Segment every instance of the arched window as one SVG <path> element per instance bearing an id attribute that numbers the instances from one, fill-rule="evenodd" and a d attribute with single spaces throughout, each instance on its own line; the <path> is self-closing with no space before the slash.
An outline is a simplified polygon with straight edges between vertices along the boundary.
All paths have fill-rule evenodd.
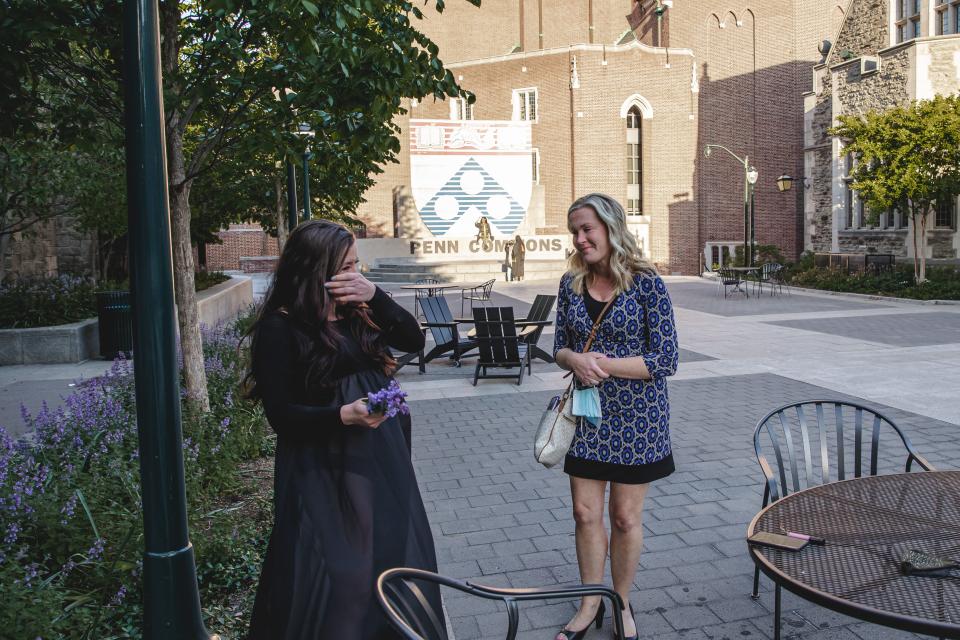
<path id="1" fill-rule="evenodd" d="M 637 106 L 633 106 L 629 110 L 626 117 L 627 167 L 627 187 L 626 210 L 627 215 L 639 215 L 643 212 L 642 190 L 642 115 Z"/>

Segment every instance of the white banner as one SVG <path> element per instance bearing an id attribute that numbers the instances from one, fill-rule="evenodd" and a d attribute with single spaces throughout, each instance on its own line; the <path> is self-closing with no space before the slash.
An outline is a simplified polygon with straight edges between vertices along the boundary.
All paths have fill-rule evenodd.
<path id="1" fill-rule="evenodd" d="M 495 237 L 508 237 L 513 235 L 526 215 L 532 190 L 533 153 L 529 123 L 508 121 L 460 121 L 410 120 L 411 190 L 422 220 L 434 236 L 463 237 L 477 235 L 476 220 L 486 216 Z"/>

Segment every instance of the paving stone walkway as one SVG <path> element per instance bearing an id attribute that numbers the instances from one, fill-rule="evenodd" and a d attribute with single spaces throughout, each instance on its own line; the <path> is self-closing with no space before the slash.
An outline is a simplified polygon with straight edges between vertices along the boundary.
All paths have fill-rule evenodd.
<path id="1" fill-rule="evenodd" d="M 678 472 L 651 486 L 644 515 L 645 547 L 631 598 L 642 639 L 750 640 L 772 638 L 772 587 L 764 577 L 760 601 L 750 599 L 753 567 L 744 542 L 745 527 L 761 506 L 762 484 L 751 441 L 754 424 L 770 409 L 791 401 L 814 398 L 852 399 L 887 412 L 909 435 L 917 449 L 939 469 L 960 467 L 960 306 L 931 306 L 798 292 L 791 295 L 723 298 L 713 283 L 695 278 L 666 278 L 677 314 L 682 364 L 670 384 L 673 445 Z M 568 480 L 562 471 L 542 469 L 532 458 L 533 430 L 547 399 L 566 384 L 557 366 L 536 361 L 521 387 L 507 381 L 484 380 L 472 387 L 473 357 L 460 368 L 441 358 L 428 365 L 426 376 L 407 366 L 397 376 L 412 400 L 414 416 L 414 463 L 435 536 L 441 573 L 490 585 L 522 587 L 578 583 Z M 75 366 L 0 367 L 0 417 L 15 428 L 19 401 L 56 403 L 73 378 L 95 376 L 110 364 L 93 362 Z M 898 640 L 915 636 L 841 616 L 784 593 L 783 638 L 818 640 Z M 506 618 L 492 603 L 448 593 L 445 602 L 456 640 L 502 637 Z M 521 612 L 521 639 L 549 640 L 573 614 L 574 602 L 526 605 Z M 496 283 L 492 304 L 514 306 L 516 317 L 523 317 L 537 293 L 556 293 L 557 282 Z M 413 294 L 385 284 L 399 303 L 413 309 Z M 892 451 L 881 460 L 884 471 L 897 470 L 900 462 Z M 612 637 L 609 615 L 603 630 L 589 632 L 587 639 Z M 447 294 L 453 316 L 460 316 L 459 295 Z M 552 351 L 553 331 L 546 329 L 540 344 Z"/>

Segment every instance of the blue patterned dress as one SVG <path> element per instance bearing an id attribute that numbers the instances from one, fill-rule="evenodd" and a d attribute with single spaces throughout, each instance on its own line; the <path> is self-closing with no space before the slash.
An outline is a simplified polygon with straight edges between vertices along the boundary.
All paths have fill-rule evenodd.
<path id="1" fill-rule="evenodd" d="M 602 320 L 590 350 L 618 358 L 642 356 L 652 380 L 638 380 L 610 377 L 600 383 L 599 392 L 602 415 L 599 427 L 581 419 L 565 462 L 565 471 L 573 476 L 632 484 L 644 483 L 670 475 L 674 469 L 669 429 L 669 403 L 666 378 L 676 372 L 679 354 L 673 309 L 664 281 L 654 273 L 642 273 L 634 275 L 634 287 L 618 296 Z M 571 287 L 572 277 L 567 273 L 561 280 L 558 297 L 554 354 L 564 347 L 580 353 L 594 325 L 587 306 L 597 306 L 591 298 L 575 294 Z"/>

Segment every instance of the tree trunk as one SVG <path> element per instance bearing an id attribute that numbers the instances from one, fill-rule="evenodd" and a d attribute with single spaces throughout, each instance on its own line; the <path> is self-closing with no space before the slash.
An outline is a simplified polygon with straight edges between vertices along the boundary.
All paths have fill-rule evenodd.
<path id="1" fill-rule="evenodd" d="M 920 219 L 920 243 L 919 275 L 916 283 L 920 284 L 926 281 L 926 231 L 926 223 L 929 211 L 929 205 L 925 205 L 921 210 Z"/>
<path id="2" fill-rule="evenodd" d="M 199 315 L 195 287 L 193 252 L 191 243 L 189 195 L 191 183 L 185 180 L 183 138 L 177 126 L 167 128 L 168 173 L 170 192 L 171 232 L 177 313 L 187 403 L 194 409 L 206 413 L 210 408 L 199 323 Z"/>
<path id="3" fill-rule="evenodd" d="M 278 243 L 280 252 L 282 252 L 284 246 L 288 235 L 287 218 L 284 202 L 283 178 L 278 174 L 274 176 L 275 200 L 275 209 Z"/>
<path id="4" fill-rule="evenodd" d="M 4 233 L 0 235 L 0 282 L 3 282 L 6 275 L 6 256 L 8 245 L 9 247 L 10 234 Z"/>

